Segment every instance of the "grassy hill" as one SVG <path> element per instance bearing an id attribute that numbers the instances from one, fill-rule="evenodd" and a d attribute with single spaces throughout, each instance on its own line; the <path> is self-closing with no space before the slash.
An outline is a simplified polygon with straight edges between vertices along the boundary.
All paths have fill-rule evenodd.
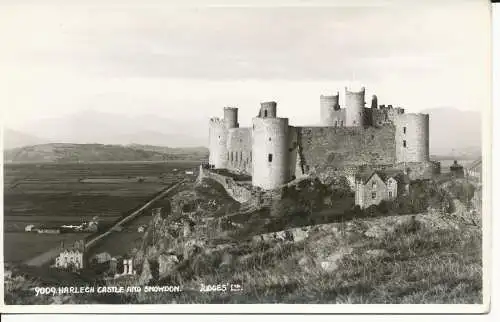
<path id="1" fill-rule="evenodd" d="M 198 148 L 173 148 L 152 146 L 132 145 L 128 146 L 116 145 L 90 144 L 51 143 L 12 149 L 4 151 L 4 158 L 5 162 L 108 162 L 131 161 L 154 161 L 177 160 L 202 160 L 208 158 L 208 150 L 202 147 Z"/>

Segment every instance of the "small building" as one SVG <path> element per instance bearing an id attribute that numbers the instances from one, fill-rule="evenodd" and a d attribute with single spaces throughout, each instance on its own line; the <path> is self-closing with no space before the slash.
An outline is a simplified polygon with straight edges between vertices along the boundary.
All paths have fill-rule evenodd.
<path id="1" fill-rule="evenodd" d="M 358 174 L 355 180 L 355 204 L 360 206 L 362 209 L 370 207 L 372 205 L 377 205 L 384 200 L 394 200 L 398 195 L 407 194 L 409 191 L 409 186 L 410 182 L 409 178 L 406 174 L 397 172 L 393 173 L 388 173 L 379 171 L 375 171 L 370 173 Z"/>
<path id="2" fill-rule="evenodd" d="M 83 252 L 82 252 L 78 250 L 63 250 L 56 259 L 55 262 L 55 267 L 67 269 L 79 270 L 83 268 Z"/>
<path id="3" fill-rule="evenodd" d="M 453 176 L 457 178 L 463 178 L 464 176 L 464 169 L 462 165 L 458 164 L 457 160 L 454 160 L 454 162 L 450 167 L 450 174 L 451 172 Z"/>
<path id="4" fill-rule="evenodd" d="M 110 254 L 106 252 L 101 252 L 103 253 L 99 253 L 93 256 L 92 260 L 99 264 L 111 261 L 112 258 Z"/>

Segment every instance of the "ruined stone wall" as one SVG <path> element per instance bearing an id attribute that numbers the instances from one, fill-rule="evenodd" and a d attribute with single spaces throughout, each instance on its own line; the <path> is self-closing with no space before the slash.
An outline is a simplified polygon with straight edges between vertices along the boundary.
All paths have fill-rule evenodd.
<path id="1" fill-rule="evenodd" d="M 252 190 L 247 186 L 241 183 L 237 182 L 233 179 L 213 172 L 202 167 L 200 167 L 198 179 L 200 181 L 204 178 L 208 178 L 214 180 L 222 185 L 229 195 L 238 202 L 243 203 L 251 200 L 252 196 Z"/>
<path id="2" fill-rule="evenodd" d="M 397 162 L 425 162 L 429 161 L 429 114 L 398 114 L 394 120 L 396 140 L 396 156 Z"/>
<path id="3" fill-rule="evenodd" d="M 272 189 L 285 183 L 291 180 L 289 176 L 290 172 L 289 168 L 290 156 L 289 145 L 290 143 L 288 135 L 289 133 L 288 118 L 257 118 L 252 119 L 252 167 L 253 171 L 252 176 L 252 184 L 263 189 Z"/>
<path id="4" fill-rule="evenodd" d="M 429 162 L 410 162 L 398 163 L 395 165 L 395 169 L 406 170 L 410 180 L 419 180 L 431 179 L 436 175 L 440 173 L 440 162 L 427 161 Z"/>
<path id="5" fill-rule="evenodd" d="M 298 140 L 305 173 L 313 172 L 317 173 L 326 171 L 327 169 L 338 168 L 353 165 L 389 165 L 394 164 L 396 160 L 395 141 L 395 131 L 394 126 L 390 125 L 380 128 L 366 128 L 356 127 L 346 128 L 324 127 L 298 127 Z"/>
<path id="6" fill-rule="evenodd" d="M 226 157 L 227 161 L 227 169 L 232 171 L 245 173 L 250 175 L 252 172 L 252 161 L 251 132 L 251 128 L 234 128 L 228 130 L 227 146 L 226 147 L 227 153 Z"/>

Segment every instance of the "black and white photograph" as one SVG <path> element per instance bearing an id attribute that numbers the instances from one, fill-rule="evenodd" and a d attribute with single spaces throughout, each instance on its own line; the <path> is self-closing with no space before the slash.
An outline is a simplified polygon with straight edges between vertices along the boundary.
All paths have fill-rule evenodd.
<path id="1" fill-rule="evenodd" d="M 6 1 L 0 3 L 0 104 L 2 108 L 2 312 L 143 312 L 149 303 L 159 312 L 244 312 L 397 312 L 482 313 L 488 311 L 490 299 L 491 142 L 491 3 L 483 0 L 431 1 L 348 0 L 314 1 L 111 1 Z"/>

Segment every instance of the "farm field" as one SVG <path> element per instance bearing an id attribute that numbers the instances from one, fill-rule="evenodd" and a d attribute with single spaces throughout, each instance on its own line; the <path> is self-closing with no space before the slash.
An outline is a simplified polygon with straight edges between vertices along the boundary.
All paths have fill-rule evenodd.
<path id="1" fill-rule="evenodd" d="M 91 220 L 94 216 L 98 216 L 100 226 L 107 226 L 124 214 L 146 202 L 151 196 L 185 176 L 185 170 L 197 168 L 197 162 L 182 162 L 152 163 L 143 163 L 28 164 L 8 164 L 4 166 L 4 255 L 6 263 L 23 261 L 58 245 L 63 240 L 69 243 L 77 239 L 86 237 L 86 233 L 51 235 L 23 232 L 26 225 L 31 224 L 49 227 L 65 224 L 79 224 L 83 221 Z M 123 234 L 137 234 L 137 227 L 131 227 Z M 138 221 L 134 226 L 140 225 L 143 221 Z"/>

